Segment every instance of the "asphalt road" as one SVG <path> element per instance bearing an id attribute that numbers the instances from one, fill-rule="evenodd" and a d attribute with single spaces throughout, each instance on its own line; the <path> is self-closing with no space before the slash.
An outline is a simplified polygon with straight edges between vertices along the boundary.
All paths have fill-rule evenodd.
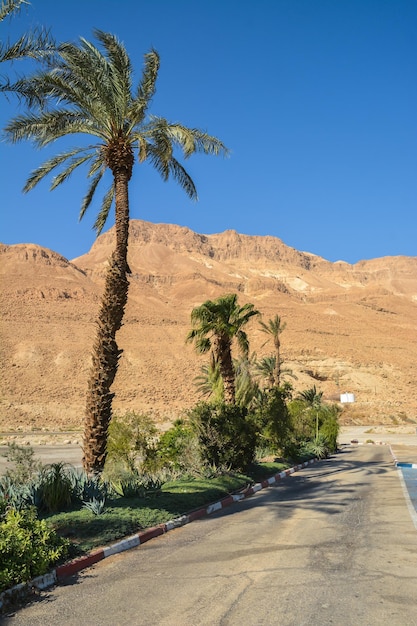
<path id="1" fill-rule="evenodd" d="M 159 537 L 140 547 L 107 559 L 51 591 L 42 593 L 39 599 L 4 620 L 6 626 L 50 626 L 64 623 L 68 626 L 122 626 L 331 626 L 417 626 L 417 533 L 409 514 L 398 475 L 387 446 L 351 446 L 333 458 L 309 467 L 225 510 Z"/>

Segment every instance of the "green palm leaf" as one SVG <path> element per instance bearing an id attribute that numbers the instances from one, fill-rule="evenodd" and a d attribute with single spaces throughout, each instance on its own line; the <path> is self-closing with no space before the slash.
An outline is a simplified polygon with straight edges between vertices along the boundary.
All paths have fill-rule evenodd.
<path id="1" fill-rule="evenodd" d="M 52 183 L 50 189 L 53 190 L 63 182 L 68 179 L 75 169 L 86 162 L 92 158 L 91 154 L 87 154 L 77 158 L 72 159 L 66 169 L 57 175 L 53 178 Z"/>
<path id="2" fill-rule="evenodd" d="M 105 170 L 100 170 L 94 177 L 83 200 L 81 208 L 79 215 L 79 221 L 83 218 L 93 199 L 96 190 L 98 185 L 102 178 Z"/>
<path id="3" fill-rule="evenodd" d="M 67 160 L 73 157 L 85 149 L 76 148 L 64 153 L 60 154 L 53 157 L 48 161 L 44 162 L 40 167 L 33 171 L 29 178 L 27 180 L 23 190 L 25 192 L 27 192 L 34 188 L 38 183 L 54 169 L 65 162 Z"/>
<path id="4" fill-rule="evenodd" d="M 97 235 L 101 234 L 106 221 L 107 221 L 109 214 L 114 198 L 115 193 L 114 190 L 114 186 L 113 183 L 103 198 L 101 209 L 96 219 L 93 227 Z"/>

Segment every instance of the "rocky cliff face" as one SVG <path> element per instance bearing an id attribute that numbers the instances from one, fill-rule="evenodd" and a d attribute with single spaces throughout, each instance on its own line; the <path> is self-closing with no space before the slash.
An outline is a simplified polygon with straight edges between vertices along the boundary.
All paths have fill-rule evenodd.
<path id="1" fill-rule="evenodd" d="M 282 355 L 298 379 L 292 382 L 297 391 L 316 385 L 331 399 L 346 391 L 354 393 L 357 402 L 346 411 L 345 419 L 375 423 L 417 418 L 417 401 L 415 367 L 417 360 L 417 257 L 391 257 L 359 262 L 353 266 L 343 262 L 332 263 L 309 253 L 290 248 L 277 238 L 241 235 L 232 230 L 216 235 L 200 235 L 180 226 L 131 221 L 129 263 L 132 272 L 128 308 L 118 342 L 124 351 L 115 385 L 115 410 L 133 409 L 151 413 L 158 420 L 170 421 L 198 399 L 193 380 L 204 361 L 185 342 L 192 307 L 228 292 L 238 292 L 240 303 L 253 302 L 266 320 L 278 313 L 288 325 L 282 336 Z M 108 258 L 113 248 L 114 234 L 113 229 L 100 236 L 87 254 L 70 262 L 55 252 L 30 244 L 0 247 L 2 363 L 2 386 L 0 430 L 15 427 L 75 427 L 82 424 L 86 380 L 95 328 L 94 323 Z M 266 337 L 253 320 L 248 330 L 252 350 L 259 356 L 273 352 L 272 344 L 263 346 Z"/>

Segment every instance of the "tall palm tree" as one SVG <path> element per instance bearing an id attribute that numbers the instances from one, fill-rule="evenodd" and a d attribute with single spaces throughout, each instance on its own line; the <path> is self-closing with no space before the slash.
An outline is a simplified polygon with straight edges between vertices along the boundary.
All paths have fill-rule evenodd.
<path id="1" fill-rule="evenodd" d="M 280 354 L 280 335 L 286 327 L 286 322 L 282 322 L 280 315 L 276 315 L 266 323 L 260 321 L 261 330 L 271 336 L 273 340 L 275 351 L 275 367 L 273 375 L 273 385 L 279 386 L 281 377 L 281 368 L 282 362 Z"/>
<path id="2" fill-rule="evenodd" d="M 235 404 L 235 374 L 232 357 L 232 343 L 235 338 L 240 351 L 244 356 L 248 356 L 249 346 L 248 338 L 243 328 L 252 317 L 259 314 L 252 304 L 238 305 L 236 293 L 218 297 L 214 302 L 209 300 L 192 310 L 191 315 L 192 328 L 187 336 L 187 342 L 194 342 L 197 352 L 204 353 L 212 350 L 214 361 L 218 362 L 223 382 L 225 404 Z"/>
<path id="3" fill-rule="evenodd" d="M 97 332 L 92 354 L 92 367 L 88 386 L 83 447 L 84 451 L 83 464 L 88 472 L 100 472 L 105 462 L 108 425 L 110 421 L 113 395 L 110 390 L 116 374 L 121 353 L 114 337 L 121 326 L 128 293 L 128 267 L 127 256 L 129 221 L 129 205 L 128 190 L 135 160 L 133 151 L 137 150 L 139 163 L 148 160 L 166 181 L 171 175 L 190 197 L 196 199 L 196 188 L 190 176 L 174 155 L 174 148 L 179 146 L 186 158 L 196 152 L 218 155 L 228 153 L 221 141 L 199 130 L 168 121 L 159 117 L 145 117 L 154 93 L 160 63 L 158 54 L 154 49 L 145 55 L 143 74 L 136 90 L 132 90 L 132 66 L 124 46 L 111 34 L 94 31 L 100 47 L 82 38 L 79 44 L 65 43 L 60 45 L 55 66 L 26 79 L 26 86 L 37 93 L 44 106 L 13 119 L 5 129 L 7 138 L 13 142 L 29 139 L 38 147 L 43 147 L 67 135 L 82 133 L 93 138 L 93 144 L 67 150 L 49 159 L 31 174 L 24 187 L 26 193 L 57 168 L 62 167 L 52 180 L 52 190 L 70 177 L 74 170 L 84 164 L 88 165 L 87 175 L 91 180 L 87 193 L 82 202 L 80 215 L 81 219 L 92 202 L 95 192 L 106 171 L 111 171 L 111 183 L 105 195 L 95 223 L 97 234 L 102 231 L 114 200 L 116 241 L 114 252 L 110 259 L 97 324 Z"/>
<path id="4" fill-rule="evenodd" d="M 16 60 L 29 58 L 37 60 L 42 60 L 50 57 L 56 49 L 55 44 L 49 32 L 44 29 L 35 29 L 25 33 L 14 42 L 6 41 L 1 41 L 0 46 L 0 63 L 16 61 Z M 28 5 L 27 0 L 3 0 L 0 5 L 0 22 L 2 22 L 8 17 L 14 16 L 19 12 L 23 5 Z M 32 99 L 35 95 L 24 91 L 24 82 L 19 80 L 12 84 L 9 79 L 2 76 L 0 80 L 0 92 L 12 92 Z"/>

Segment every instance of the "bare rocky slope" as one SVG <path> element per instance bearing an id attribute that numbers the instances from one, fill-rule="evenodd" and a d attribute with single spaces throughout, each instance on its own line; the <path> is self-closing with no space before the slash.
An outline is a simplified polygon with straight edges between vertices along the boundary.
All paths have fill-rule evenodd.
<path id="1" fill-rule="evenodd" d="M 132 273 L 125 323 L 117 339 L 124 351 L 115 385 L 115 411 L 130 409 L 150 413 L 157 422 L 170 422 L 199 399 L 193 381 L 205 359 L 195 355 L 191 346 L 185 344 L 192 307 L 226 293 L 237 292 L 240 303 L 253 302 L 266 320 L 278 313 L 288 325 L 282 336 L 282 356 L 298 378 L 293 383 L 296 391 L 316 385 L 328 399 L 336 399 L 342 391 L 355 393 L 356 403 L 345 408 L 344 421 L 355 423 L 400 423 L 417 420 L 417 400 L 415 366 L 417 359 L 417 257 L 389 257 L 349 264 L 343 262 L 331 263 L 319 257 L 290 248 L 277 238 L 241 235 L 234 231 L 203 236 L 181 226 L 131 221 L 129 263 Z M 70 262 L 57 253 L 32 244 L 0 246 L 1 308 L 1 395 L 0 430 L 49 428 L 66 429 L 82 426 L 86 382 L 97 312 L 106 266 L 114 241 L 113 228 L 98 238 L 88 253 Z M 247 327 L 252 349 L 259 356 L 273 353 L 255 320 Z"/>

